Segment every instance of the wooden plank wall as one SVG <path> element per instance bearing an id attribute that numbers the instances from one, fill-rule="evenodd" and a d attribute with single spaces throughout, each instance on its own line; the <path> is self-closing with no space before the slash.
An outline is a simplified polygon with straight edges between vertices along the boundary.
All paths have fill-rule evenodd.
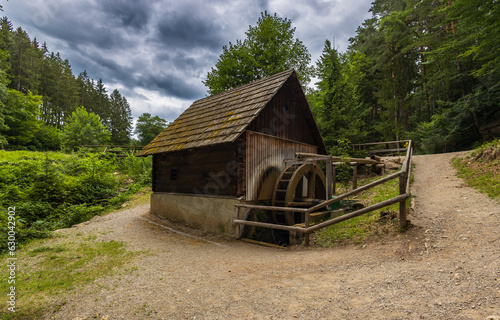
<path id="1" fill-rule="evenodd" d="M 247 131 L 246 134 L 247 139 L 246 146 L 247 149 L 246 154 L 246 200 L 270 200 L 272 196 L 272 192 L 279 173 L 283 170 L 285 165 L 283 160 L 288 159 L 293 159 L 296 152 L 318 153 L 318 146 L 305 144 L 300 142 L 283 139 L 255 132 Z"/>
<path id="2" fill-rule="evenodd" d="M 237 196 L 238 165 L 237 160 L 237 150 L 234 144 L 224 144 L 203 148 L 197 148 L 173 152 L 157 154 L 153 155 L 153 192 L 163 192 L 206 195 Z M 172 170 L 177 171 L 172 174 Z M 171 179 L 176 176 L 175 180 Z"/>
<path id="3" fill-rule="evenodd" d="M 249 126 L 248 130 L 282 138 L 288 139 L 313 145 L 319 145 L 311 132 L 312 126 L 314 122 L 310 113 L 304 111 L 309 108 L 307 103 L 303 97 L 303 93 L 293 91 L 293 86 L 288 83 L 292 79 L 289 79 L 285 85 L 281 88 L 257 117 Z"/>

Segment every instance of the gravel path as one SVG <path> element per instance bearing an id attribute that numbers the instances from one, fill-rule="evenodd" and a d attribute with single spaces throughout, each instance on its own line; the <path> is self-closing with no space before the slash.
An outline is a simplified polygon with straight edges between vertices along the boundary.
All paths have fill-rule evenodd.
<path id="1" fill-rule="evenodd" d="M 68 302 L 54 314 L 46 315 L 48 319 L 318 319 L 500 319 L 500 204 L 466 186 L 455 175 L 449 163 L 453 154 L 415 156 L 415 179 L 412 191 L 416 204 L 415 211 L 408 216 L 414 226 L 409 231 L 386 240 L 384 245 L 379 241 L 360 246 L 352 245 L 329 249 L 307 248 L 282 249 L 270 248 L 210 236 L 184 229 L 177 233 L 178 227 L 157 220 L 148 214 L 149 206 L 141 206 L 100 217 L 80 227 L 62 231 L 70 235 L 77 232 L 97 234 L 107 240 L 125 241 L 131 249 L 141 251 L 132 263 L 135 267 L 97 281 L 94 285 L 68 297 Z"/>

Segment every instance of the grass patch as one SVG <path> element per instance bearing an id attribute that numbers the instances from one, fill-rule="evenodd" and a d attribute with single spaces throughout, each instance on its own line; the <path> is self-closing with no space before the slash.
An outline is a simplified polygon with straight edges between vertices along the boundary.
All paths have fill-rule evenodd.
<path id="1" fill-rule="evenodd" d="M 16 286 L 16 313 L 7 310 L 8 306 L 4 303 L 1 309 L 2 319 L 35 319 L 40 318 L 48 312 L 55 312 L 66 303 L 64 294 L 76 289 L 81 288 L 99 278 L 112 274 L 117 270 L 115 266 L 124 266 L 136 254 L 127 250 L 123 242 L 112 241 L 98 241 L 96 236 L 83 237 L 77 235 L 72 239 L 59 236 L 54 239 L 47 239 L 31 242 L 16 252 L 16 267 L 15 284 L 9 284 L 6 280 L 0 282 L 0 292 L 10 292 L 10 286 Z M 2 279 L 8 279 L 9 270 L 5 266 L 0 273 Z M 0 255 L 1 261 L 7 261 L 7 254 Z"/>
<path id="2" fill-rule="evenodd" d="M 485 193 L 490 197 L 496 199 L 500 199 L 500 140 L 496 140 L 483 145 L 464 157 L 455 157 L 453 160 L 453 164 L 457 171 L 458 177 L 464 179 L 467 184 L 472 187 L 483 193 Z"/>
<path id="3" fill-rule="evenodd" d="M 317 246 L 326 247 L 331 247 L 336 245 L 352 243 L 359 244 L 369 239 L 378 238 L 384 243 L 383 235 L 399 233 L 399 220 L 397 217 L 399 213 L 399 204 L 394 204 L 342 222 L 317 231 L 313 237 Z M 385 183 L 365 191 L 357 196 L 356 200 L 360 201 L 365 207 L 384 201 L 399 195 L 399 179 L 396 178 Z M 361 180 L 358 184 L 361 186 L 382 178 L 380 177 L 373 177 Z M 407 200 L 407 209 L 411 201 Z M 410 183 L 414 180 L 412 176 Z"/>

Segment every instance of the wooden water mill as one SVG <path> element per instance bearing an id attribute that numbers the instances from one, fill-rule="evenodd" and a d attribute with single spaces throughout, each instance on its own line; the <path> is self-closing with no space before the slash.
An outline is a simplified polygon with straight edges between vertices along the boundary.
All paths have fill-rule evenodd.
<path id="1" fill-rule="evenodd" d="M 272 206 L 287 207 L 303 207 L 307 208 L 320 203 L 321 199 L 325 200 L 326 188 L 326 176 L 318 165 L 313 163 L 305 163 L 303 164 L 293 164 L 286 167 L 279 176 L 274 188 L 272 202 Z M 298 212 L 272 211 L 273 222 L 282 224 L 291 225 L 299 224 L 304 222 L 304 215 Z"/>

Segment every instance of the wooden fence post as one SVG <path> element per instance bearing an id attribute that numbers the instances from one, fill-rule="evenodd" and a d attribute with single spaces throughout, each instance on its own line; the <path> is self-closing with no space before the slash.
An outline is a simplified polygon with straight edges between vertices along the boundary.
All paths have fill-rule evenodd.
<path id="1" fill-rule="evenodd" d="M 399 202 L 399 211 L 400 227 L 402 228 L 406 228 L 407 224 L 406 215 L 406 199 L 405 199 Z M 406 171 L 402 171 L 399 177 L 399 194 L 402 195 L 406 193 L 406 189 L 407 177 L 408 173 Z"/>
<path id="2" fill-rule="evenodd" d="M 333 174 L 332 169 L 332 162 L 331 158 L 329 158 L 325 161 L 326 163 L 326 200 L 330 200 L 332 197 Z M 330 206 L 327 206 L 327 210 L 330 210 Z"/>
<path id="3" fill-rule="evenodd" d="M 336 185 L 337 181 L 336 172 L 336 168 L 333 164 L 332 169 L 332 195 L 335 195 L 336 193 Z"/>
<path id="4" fill-rule="evenodd" d="M 358 172 L 358 167 L 357 163 L 354 163 L 353 170 L 353 190 L 357 189 Z"/>
<path id="5" fill-rule="evenodd" d="M 310 225 L 310 214 L 311 213 L 307 212 L 305 214 L 305 228 L 308 228 Z M 310 244 L 310 233 L 305 233 L 305 245 L 307 248 Z"/>

